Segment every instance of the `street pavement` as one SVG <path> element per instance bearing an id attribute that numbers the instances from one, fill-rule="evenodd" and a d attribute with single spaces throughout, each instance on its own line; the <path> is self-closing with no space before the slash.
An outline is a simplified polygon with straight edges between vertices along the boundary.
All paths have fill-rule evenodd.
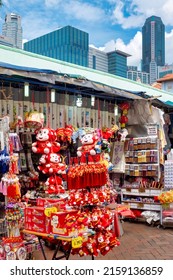
<path id="1" fill-rule="evenodd" d="M 163 229 L 162 227 L 152 226 L 145 223 L 124 221 L 122 224 L 123 231 L 124 231 L 123 235 L 119 238 L 120 242 L 120 246 L 116 247 L 112 250 L 105 256 L 100 255 L 95 259 L 100 260 L 173 260 L 173 228 L 169 228 Z M 72 260 L 82 260 L 91 259 L 90 256 L 83 257 L 79 257 L 76 255 L 71 255 L 69 259 Z M 54 251 L 47 247 L 45 249 L 47 255 L 47 259 L 51 259 Z M 34 259 L 39 259 L 39 260 L 43 259 L 41 251 L 34 252 Z"/>

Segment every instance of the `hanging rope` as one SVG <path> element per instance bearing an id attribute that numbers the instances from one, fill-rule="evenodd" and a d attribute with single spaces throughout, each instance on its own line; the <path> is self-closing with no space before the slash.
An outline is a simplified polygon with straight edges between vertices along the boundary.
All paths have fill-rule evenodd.
<path id="1" fill-rule="evenodd" d="M 35 98 L 34 89 L 32 92 L 32 103 L 33 111 L 35 111 Z"/>
<path id="2" fill-rule="evenodd" d="M 100 105 L 100 101 L 98 97 L 98 128 L 101 128 L 101 118 Z"/>
<path id="3" fill-rule="evenodd" d="M 48 86 L 47 89 L 47 94 L 46 92 L 47 98 L 47 125 L 49 129 L 50 127 L 50 92 Z"/>

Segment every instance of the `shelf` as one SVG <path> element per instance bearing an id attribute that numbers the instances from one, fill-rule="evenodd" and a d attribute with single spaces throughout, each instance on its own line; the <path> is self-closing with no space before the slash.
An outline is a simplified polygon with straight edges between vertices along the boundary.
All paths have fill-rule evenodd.
<path id="1" fill-rule="evenodd" d="M 128 204 L 131 209 L 149 210 L 152 211 L 159 211 L 160 213 L 161 209 L 161 205 L 159 204 L 153 203 L 155 202 L 151 203 L 133 202 L 126 201 L 122 201 L 123 204 Z"/>
<path id="2" fill-rule="evenodd" d="M 156 205 L 160 205 L 158 206 L 162 205 L 159 203 L 153 202 L 155 201 L 151 202 L 146 202 L 138 201 L 126 200 L 122 200 L 122 202 L 128 203 L 132 203 L 143 204 L 147 204 L 152 205 L 150 204 L 154 205 L 152 204 Z"/>
<path id="3" fill-rule="evenodd" d="M 129 195 L 133 196 L 131 195 L 147 196 L 156 196 L 160 194 L 162 190 L 160 189 L 149 189 L 141 188 L 143 189 L 137 188 L 123 188 L 122 190 L 121 188 L 122 195 L 127 194 L 125 195 Z"/>
<path id="4" fill-rule="evenodd" d="M 144 196 L 149 197 L 153 197 L 153 194 L 148 193 L 144 192 L 145 193 L 138 193 L 140 192 L 136 193 L 138 192 L 134 193 L 128 192 L 123 192 L 123 195 L 136 196 L 142 196 L 146 197 Z"/>

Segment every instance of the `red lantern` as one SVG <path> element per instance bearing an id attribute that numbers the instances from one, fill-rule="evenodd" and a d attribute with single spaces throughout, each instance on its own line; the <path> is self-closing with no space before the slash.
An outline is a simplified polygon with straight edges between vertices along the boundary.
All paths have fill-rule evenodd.
<path id="1" fill-rule="evenodd" d="M 122 103 L 119 105 L 119 107 L 122 111 L 125 110 L 129 110 L 130 106 L 130 104 L 126 102 Z"/>
<path id="2" fill-rule="evenodd" d="M 119 105 L 119 107 L 122 111 L 122 115 L 127 115 L 128 111 L 130 107 L 130 104 L 126 102 L 122 103 Z"/>
<path id="3" fill-rule="evenodd" d="M 128 120 L 127 116 L 123 115 L 121 115 L 119 119 L 119 121 L 121 124 L 122 129 L 124 126 L 125 128 L 125 124 L 129 121 Z"/>

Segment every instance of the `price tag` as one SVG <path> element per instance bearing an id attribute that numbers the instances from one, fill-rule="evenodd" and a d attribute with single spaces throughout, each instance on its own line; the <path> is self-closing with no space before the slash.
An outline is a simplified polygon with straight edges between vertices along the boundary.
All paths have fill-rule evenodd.
<path id="1" fill-rule="evenodd" d="M 57 212 L 57 208 L 55 207 L 49 207 L 44 210 L 44 214 L 48 217 L 50 217 L 52 213 L 53 213 Z"/>
<path id="2" fill-rule="evenodd" d="M 128 192 L 131 192 L 131 188 L 126 188 L 127 193 Z"/>
<path id="3" fill-rule="evenodd" d="M 157 135 L 157 126 L 155 125 L 148 125 L 147 128 L 147 132 L 149 136 L 153 135 Z"/>
<path id="4" fill-rule="evenodd" d="M 141 188 L 143 187 L 139 188 L 139 192 L 142 193 L 146 192 L 145 191 L 145 188 Z"/>
<path id="5" fill-rule="evenodd" d="M 82 237 L 78 236 L 80 237 L 72 238 L 72 248 L 80 248 L 82 245 L 83 241 Z"/>

